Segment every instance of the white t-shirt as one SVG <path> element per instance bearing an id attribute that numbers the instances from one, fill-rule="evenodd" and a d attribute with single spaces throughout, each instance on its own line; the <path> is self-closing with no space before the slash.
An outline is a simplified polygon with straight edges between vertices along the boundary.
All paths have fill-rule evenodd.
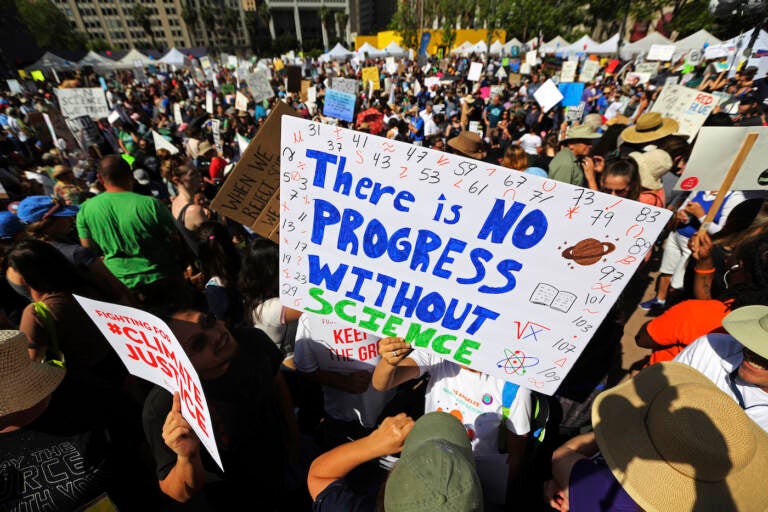
<path id="1" fill-rule="evenodd" d="M 276 345 L 280 347 L 287 327 L 283 324 L 283 307 L 278 298 L 271 298 L 259 305 L 252 311 L 251 318 L 253 326 L 265 332 Z"/>
<path id="2" fill-rule="evenodd" d="M 318 370 L 331 371 L 342 374 L 347 374 L 360 370 L 373 371 L 380 358 L 378 354 L 378 338 L 325 317 L 304 313 L 300 319 L 297 330 L 294 357 L 294 363 L 298 371 L 312 373 Z M 385 405 L 394 394 L 394 390 L 383 392 L 369 386 L 368 390 L 359 394 L 353 394 L 327 386 L 323 386 L 325 412 L 332 418 L 343 421 L 358 421 L 364 426 L 370 428 L 375 427 L 377 420 Z"/>
<path id="3" fill-rule="evenodd" d="M 529 390 L 480 372 L 473 372 L 424 350 L 414 350 L 409 357 L 418 364 L 420 374 L 429 373 L 430 377 L 425 396 L 425 413 L 436 411 L 448 412 L 458 418 L 464 425 L 472 442 L 472 447 L 477 464 L 478 472 L 486 499 L 494 503 L 504 503 L 506 492 L 508 469 L 506 454 L 499 453 L 498 444 L 502 421 L 509 431 L 521 435 L 529 433 L 533 414 L 531 395 Z M 502 410 L 509 407 L 508 414 Z"/>
<path id="4" fill-rule="evenodd" d="M 527 154 L 534 155 L 538 155 L 538 150 L 542 145 L 542 140 L 540 136 L 531 133 L 527 133 L 520 137 L 518 141 L 520 145 L 524 150 Z"/>
<path id="5" fill-rule="evenodd" d="M 756 386 L 746 382 L 736 375 L 732 379 L 731 375 L 741 364 L 743 359 L 742 346 L 735 338 L 726 334 L 710 334 L 700 337 L 676 356 L 673 360 L 691 366 L 709 378 L 721 390 L 738 402 L 737 394 L 733 390 L 738 390 L 742 397 L 745 411 L 749 417 L 768 432 L 768 393 Z"/>

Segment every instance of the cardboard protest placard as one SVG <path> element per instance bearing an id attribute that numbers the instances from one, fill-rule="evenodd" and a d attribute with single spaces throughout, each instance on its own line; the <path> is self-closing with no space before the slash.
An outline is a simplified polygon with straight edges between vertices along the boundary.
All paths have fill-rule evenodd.
<path id="1" fill-rule="evenodd" d="M 507 80 L 510 85 L 518 85 L 521 83 L 522 79 L 522 75 L 519 73 L 510 73 L 508 76 L 508 80 Z"/>
<path id="2" fill-rule="evenodd" d="M 173 109 L 174 121 L 176 125 L 180 125 L 183 123 L 183 119 L 181 111 L 181 106 L 179 102 L 173 104 Z"/>
<path id="3" fill-rule="evenodd" d="M 647 73 L 651 78 L 657 75 L 659 66 L 658 62 L 643 62 L 636 65 L 634 72 L 637 73 Z"/>
<path id="4" fill-rule="evenodd" d="M 73 296 L 117 353 L 129 373 L 162 387 L 171 393 L 180 393 L 181 414 L 185 418 L 215 462 L 224 470 L 217 447 L 210 413 L 200 379 L 184 350 L 167 324 L 161 319 L 141 310 L 125 306 L 98 301 L 75 295 Z"/>
<path id="5" fill-rule="evenodd" d="M 569 123 L 576 122 L 576 121 L 580 122 L 583 116 L 586 104 L 585 102 L 581 102 L 575 106 L 571 106 L 567 107 L 566 114 L 566 119 Z"/>
<path id="6" fill-rule="evenodd" d="M 211 209 L 248 227 L 258 234 L 266 238 L 273 238 L 279 227 L 280 211 L 279 207 L 280 167 L 280 123 L 283 116 L 295 115 L 295 111 L 284 102 L 277 102 L 267 118 L 264 125 L 246 148 L 236 166 L 228 176 L 211 204 Z"/>
<path id="7" fill-rule="evenodd" d="M 337 91 L 342 92 L 348 94 L 356 95 L 358 91 L 358 81 L 354 79 L 351 79 L 339 77 L 334 77 L 331 82 L 331 88 Z"/>
<path id="8" fill-rule="evenodd" d="M 362 76 L 361 74 L 363 84 L 367 88 L 369 87 L 369 83 L 373 82 L 373 90 L 380 90 L 380 80 L 378 67 L 373 66 L 362 68 Z"/>
<path id="9" fill-rule="evenodd" d="M 480 62 L 472 62 L 467 76 L 467 80 L 476 82 L 480 80 L 483 69 L 483 64 Z"/>
<path id="10" fill-rule="evenodd" d="M 429 77 L 425 77 L 424 80 L 424 85 L 427 89 L 431 89 L 435 85 L 439 86 L 440 84 L 440 78 L 436 76 L 431 76 Z"/>
<path id="11" fill-rule="evenodd" d="M 36 112 L 29 112 L 27 115 L 27 124 L 35 133 L 40 140 L 46 143 L 51 144 L 56 141 L 56 137 L 51 135 L 42 113 Z"/>
<path id="12" fill-rule="evenodd" d="M 526 63 L 530 66 L 535 66 L 538 62 L 538 55 L 536 50 L 526 51 Z"/>
<path id="13" fill-rule="evenodd" d="M 205 111 L 210 114 L 214 114 L 213 99 L 213 95 L 212 91 L 206 91 L 205 96 Z"/>
<path id="14" fill-rule="evenodd" d="M 287 80 L 286 89 L 289 92 L 300 92 L 301 88 L 301 66 L 290 65 L 285 67 L 286 71 Z"/>
<path id="15" fill-rule="evenodd" d="M 598 62 L 594 60 L 588 59 L 584 61 L 579 78 L 579 82 L 589 82 L 593 81 L 595 76 L 599 70 L 600 66 Z"/>
<path id="16" fill-rule="evenodd" d="M 563 107 L 569 107 L 576 106 L 580 104 L 585 87 L 585 84 L 581 82 L 565 82 L 557 85 L 558 89 L 563 96 L 561 102 Z"/>
<path id="17" fill-rule="evenodd" d="M 385 58 L 386 69 L 389 74 L 395 74 L 397 71 L 397 65 L 395 62 L 395 58 L 390 56 Z"/>
<path id="18" fill-rule="evenodd" d="M 315 104 L 317 100 L 317 91 L 316 86 L 312 85 L 307 90 L 307 100 L 306 100 L 308 103 Z"/>
<path id="19" fill-rule="evenodd" d="M 534 93 L 534 97 L 541 107 L 543 112 L 547 112 L 559 102 L 563 99 L 563 96 L 559 90 L 557 85 L 549 78 L 545 83 L 540 86 Z"/>
<path id="20" fill-rule="evenodd" d="M 83 151 L 87 151 L 90 146 L 95 145 L 100 146 L 104 140 L 100 130 L 92 118 L 88 114 L 71 119 L 65 119 L 68 128 L 75 140 Z"/>
<path id="21" fill-rule="evenodd" d="M 502 66 L 501 65 L 495 74 L 495 77 L 498 78 L 502 79 L 507 77 L 507 73 L 504 67 Z"/>
<path id="22" fill-rule="evenodd" d="M 631 72 L 626 75 L 627 80 L 634 78 L 636 78 L 638 84 L 645 84 L 649 82 L 651 77 L 650 73 Z"/>
<path id="23" fill-rule="evenodd" d="M 241 155 L 244 155 L 250 142 L 247 138 L 239 134 L 235 134 L 235 138 L 238 145 L 238 148 Z"/>
<path id="24" fill-rule="evenodd" d="M 235 106 L 236 110 L 243 111 L 243 112 L 247 111 L 248 104 L 248 100 L 246 96 L 237 90 L 235 100 Z"/>
<path id="25" fill-rule="evenodd" d="M 57 138 L 64 139 L 67 151 L 73 151 L 79 147 L 81 147 L 79 143 L 71 131 L 65 118 L 59 111 L 51 109 L 46 115 L 49 117 Z M 89 116 L 88 119 L 92 122 Z"/>
<path id="26" fill-rule="evenodd" d="M 282 121 L 281 172 L 292 179 L 281 184 L 280 295 L 282 304 L 381 336 L 402 336 L 417 350 L 430 350 L 442 358 L 551 395 L 571 368 L 669 219 L 670 211 L 446 153 L 293 117 Z"/>
<path id="27" fill-rule="evenodd" d="M 678 85 L 670 85 L 663 88 L 652 108 L 651 111 L 660 113 L 663 117 L 670 117 L 676 120 L 680 125 L 678 133 L 688 135 L 690 141 L 697 133 L 712 110 L 719 103 L 714 95 Z"/>
<path id="28" fill-rule="evenodd" d="M 563 62 L 560 75 L 560 82 L 575 82 L 575 77 L 578 64 L 578 61 L 566 61 L 568 62 Z"/>
<path id="29" fill-rule="evenodd" d="M 332 89 L 326 89 L 323 107 L 323 115 L 326 116 L 344 120 L 349 122 L 353 122 L 356 99 L 355 95 L 342 92 Z"/>
<path id="30" fill-rule="evenodd" d="M 676 47 L 675 45 L 652 44 L 650 48 L 646 57 L 646 60 L 665 61 L 670 61 L 674 54 Z"/>
<path id="31" fill-rule="evenodd" d="M 156 151 L 163 149 L 167 150 L 171 155 L 179 154 L 179 149 L 166 139 L 160 134 L 154 130 L 152 130 L 152 134 L 154 146 Z"/>
<path id="32" fill-rule="evenodd" d="M 302 80 L 301 83 L 300 99 L 303 103 L 308 101 L 308 92 L 311 82 L 308 80 Z"/>
<path id="33" fill-rule="evenodd" d="M 233 69 L 237 67 L 238 65 L 238 60 L 237 56 L 233 55 L 228 55 L 227 58 L 227 66 Z"/>
<path id="34" fill-rule="evenodd" d="M 7 80 L 6 80 L 9 90 L 11 94 L 22 94 L 23 92 L 22 88 L 18 80 L 14 79 L 9 79 Z"/>
<path id="35" fill-rule="evenodd" d="M 265 71 L 261 69 L 257 69 L 253 73 L 246 75 L 245 79 L 246 83 L 255 102 L 260 103 L 274 96 L 274 91 L 272 87 Z"/>
<path id="36" fill-rule="evenodd" d="M 689 160 L 683 173 L 676 184 L 675 189 L 687 191 L 718 190 L 745 137 L 752 133 L 758 134 L 757 140 L 743 163 L 730 188 L 734 190 L 768 190 L 768 140 L 768 127 L 702 127 L 699 132 Z"/>
<path id="37" fill-rule="evenodd" d="M 79 88 L 55 89 L 58 99 L 61 111 L 65 118 L 74 118 L 87 115 L 95 119 L 106 118 L 110 112 L 106 99 L 104 91 L 99 87 L 92 88 Z"/>
<path id="38" fill-rule="evenodd" d="M 208 56 L 204 56 L 199 59 L 199 61 L 203 70 L 206 74 L 212 71 L 213 69 L 210 58 Z"/>
<path id="39" fill-rule="evenodd" d="M 223 149 L 221 137 L 221 121 L 218 119 L 211 119 L 211 128 L 214 145 L 219 156 L 223 154 Z"/>

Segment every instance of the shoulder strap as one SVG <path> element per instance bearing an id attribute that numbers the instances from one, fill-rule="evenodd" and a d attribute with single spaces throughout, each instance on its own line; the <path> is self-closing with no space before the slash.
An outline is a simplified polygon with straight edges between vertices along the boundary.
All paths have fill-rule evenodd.
<path id="1" fill-rule="evenodd" d="M 185 219 L 185 215 L 187 208 L 193 203 L 186 203 L 182 208 L 179 213 L 177 217 L 178 222 L 179 222 L 183 225 L 184 225 Z"/>
<path id="2" fill-rule="evenodd" d="M 64 357 L 59 348 L 57 332 L 55 322 L 49 309 L 44 302 L 38 301 L 33 303 L 34 310 L 36 315 L 41 322 L 49 339 L 49 343 L 46 352 L 46 362 L 55 366 L 64 367 Z"/>

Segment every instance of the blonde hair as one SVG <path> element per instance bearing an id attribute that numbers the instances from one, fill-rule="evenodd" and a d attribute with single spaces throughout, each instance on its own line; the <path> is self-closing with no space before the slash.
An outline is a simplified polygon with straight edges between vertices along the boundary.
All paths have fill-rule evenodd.
<path id="1" fill-rule="evenodd" d="M 519 144 L 513 144 L 508 146 L 504 153 L 501 163 L 502 166 L 516 170 L 523 171 L 529 167 L 527 154 Z"/>

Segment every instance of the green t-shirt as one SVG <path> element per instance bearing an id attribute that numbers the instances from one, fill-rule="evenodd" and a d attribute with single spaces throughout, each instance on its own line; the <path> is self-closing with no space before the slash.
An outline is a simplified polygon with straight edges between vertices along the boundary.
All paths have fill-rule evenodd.
<path id="1" fill-rule="evenodd" d="M 182 272 L 174 257 L 175 252 L 169 239 L 169 235 L 178 231 L 171 213 L 168 208 L 154 198 L 130 192 L 107 192 L 90 199 L 81 205 L 76 220 L 77 231 L 80 238 L 93 240 L 102 250 L 106 267 L 122 282 L 129 288 L 151 283 Z"/>

